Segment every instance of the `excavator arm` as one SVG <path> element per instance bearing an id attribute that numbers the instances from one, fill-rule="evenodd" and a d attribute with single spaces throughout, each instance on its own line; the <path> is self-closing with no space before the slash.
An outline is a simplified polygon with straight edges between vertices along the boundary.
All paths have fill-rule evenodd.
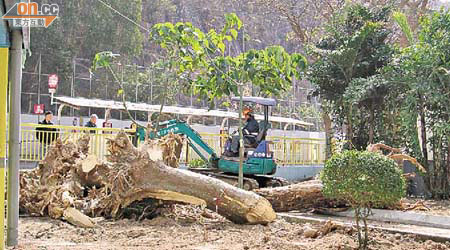
<path id="1" fill-rule="evenodd" d="M 204 142 L 199 134 L 187 124 L 185 122 L 177 120 L 168 120 L 170 121 L 161 122 L 159 125 L 160 129 L 158 131 L 149 133 L 149 136 L 151 139 L 164 137 L 166 135 L 170 133 L 179 134 L 185 135 L 188 141 L 189 146 L 196 152 L 199 157 L 206 162 L 209 162 L 213 164 L 217 162 L 219 159 L 213 149 L 209 145 Z"/>

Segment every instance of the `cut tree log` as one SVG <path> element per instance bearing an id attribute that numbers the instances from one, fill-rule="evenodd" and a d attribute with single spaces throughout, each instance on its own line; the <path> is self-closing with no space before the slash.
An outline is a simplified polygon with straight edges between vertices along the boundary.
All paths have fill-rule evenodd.
<path id="1" fill-rule="evenodd" d="M 49 216 L 53 218 L 60 218 L 64 217 L 73 224 L 86 226 L 88 223 L 81 213 L 91 216 L 119 217 L 124 209 L 131 206 L 134 202 L 149 198 L 195 204 L 208 207 L 234 222 L 239 223 L 266 224 L 275 220 L 276 215 L 270 203 L 264 198 L 252 192 L 244 191 L 217 179 L 185 170 L 175 168 L 178 162 L 182 139 L 177 135 L 170 135 L 162 140 L 157 141 L 157 155 L 163 152 L 162 161 L 157 162 L 152 160 L 154 143 L 145 143 L 139 149 L 135 148 L 124 133 L 119 133 L 115 139 L 108 141 L 108 148 L 109 154 L 106 162 L 100 162 L 93 156 L 88 155 L 89 135 L 85 136 L 75 143 L 68 141 L 63 142 L 59 140 L 52 146 L 47 155 L 38 168 L 21 176 L 20 206 L 21 210 L 33 215 Z M 165 164 L 172 164 L 171 168 Z"/>
<path id="2" fill-rule="evenodd" d="M 111 155 L 108 159 L 111 163 L 127 166 L 125 172 L 120 176 L 111 181 L 113 192 L 115 197 L 115 207 L 112 211 L 113 216 L 121 207 L 125 207 L 133 202 L 145 198 L 154 198 L 163 200 L 167 200 L 206 205 L 209 209 L 216 210 L 220 214 L 234 222 L 239 223 L 266 224 L 275 220 L 276 215 L 268 201 L 252 192 L 239 189 L 220 180 L 186 170 L 177 169 L 168 167 L 161 162 L 155 162 L 151 160 L 145 150 L 140 151 L 132 146 L 127 137 L 123 134 L 119 134 L 116 139 L 109 142 L 109 151 Z"/>
<path id="3" fill-rule="evenodd" d="M 329 199 L 325 197 L 322 192 L 323 186 L 320 180 L 313 180 L 276 188 L 262 188 L 254 191 L 261 196 L 266 198 L 272 205 L 273 209 L 277 212 L 284 212 L 296 210 L 308 210 L 316 208 L 333 207 L 346 205 L 344 203 Z"/>
<path id="4" fill-rule="evenodd" d="M 261 196 L 265 197 L 269 201 L 276 212 L 283 212 L 295 210 L 308 210 L 318 208 L 330 208 L 347 206 L 344 202 L 337 201 L 324 197 L 322 192 L 323 186 L 320 180 L 311 180 L 313 181 L 308 181 L 286 186 L 274 188 L 266 188 L 255 190 L 254 191 Z M 395 160 L 400 167 L 404 160 L 408 160 L 417 166 L 421 171 L 426 172 L 424 168 L 420 165 L 416 159 L 405 154 L 401 154 L 401 149 L 393 148 L 383 144 L 380 143 L 376 144 L 372 144 L 367 147 L 367 151 L 383 154 L 383 150 L 390 152 L 385 156 L 394 160 Z M 404 178 L 410 178 L 412 174 L 405 174 Z M 400 207 L 401 203 L 395 205 L 396 209 Z"/>

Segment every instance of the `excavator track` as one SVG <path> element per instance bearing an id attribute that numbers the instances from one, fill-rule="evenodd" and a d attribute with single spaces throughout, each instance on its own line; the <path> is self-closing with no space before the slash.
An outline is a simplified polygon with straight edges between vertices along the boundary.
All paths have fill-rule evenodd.
<path id="1" fill-rule="evenodd" d="M 279 177 L 271 177 L 269 181 L 266 183 L 266 187 L 277 187 L 286 186 L 290 184 L 286 179 Z"/>
<path id="2" fill-rule="evenodd" d="M 226 174 L 221 172 L 217 172 L 212 169 L 208 168 L 190 168 L 189 170 L 218 179 L 219 179 L 230 184 L 234 186 L 238 186 L 238 176 Z M 254 179 L 246 177 L 244 177 L 243 181 L 244 181 L 243 185 L 244 185 L 243 189 L 250 191 L 250 190 L 257 189 L 260 187 L 258 181 Z"/>
<path id="3" fill-rule="evenodd" d="M 257 175 L 250 177 L 244 177 L 244 189 L 249 191 L 260 188 L 271 187 L 279 187 L 291 184 L 286 180 L 284 178 L 264 175 Z M 238 176 L 219 172 L 215 169 L 207 168 L 189 168 L 189 170 L 209 176 L 226 182 L 234 186 L 238 186 Z"/>

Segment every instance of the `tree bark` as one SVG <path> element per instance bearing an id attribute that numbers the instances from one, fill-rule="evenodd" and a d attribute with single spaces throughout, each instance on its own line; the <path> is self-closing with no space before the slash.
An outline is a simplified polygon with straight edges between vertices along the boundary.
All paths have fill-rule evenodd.
<path id="1" fill-rule="evenodd" d="M 374 138 L 374 126 L 375 128 L 374 119 L 374 111 L 373 104 L 371 104 L 370 111 L 369 132 L 369 140 L 368 144 L 373 144 Z"/>
<path id="2" fill-rule="evenodd" d="M 308 210 L 316 208 L 334 207 L 343 205 L 345 204 L 325 197 L 322 192 L 323 186 L 320 180 L 313 180 L 311 181 L 303 182 L 287 186 L 274 188 L 266 188 L 255 190 L 254 191 L 261 196 L 265 197 L 272 205 L 273 209 L 277 212 L 284 212 L 296 210 Z"/>
<path id="3" fill-rule="evenodd" d="M 332 125 L 332 121 L 329 114 L 326 112 L 324 110 L 322 116 L 324 123 L 325 132 L 326 136 L 326 159 L 329 159 L 332 155 L 333 152 L 332 151 L 331 145 L 333 136 Z"/>
<path id="4" fill-rule="evenodd" d="M 443 194 L 444 198 L 446 198 L 450 197 L 450 189 L 449 185 L 450 181 L 450 141 L 448 141 L 448 145 L 446 147 L 443 151 L 443 164 L 442 162 L 443 168 L 443 174 L 441 178 L 443 183 Z M 447 140 L 450 140 L 450 137 L 447 137 Z"/>
<path id="5" fill-rule="evenodd" d="M 427 134 L 426 121 L 424 109 L 422 104 L 419 112 L 420 119 L 421 133 L 422 152 L 424 159 L 424 164 L 426 169 L 428 170 L 428 155 L 427 138 Z"/>
<path id="6" fill-rule="evenodd" d="M 354 143 L 353 142 L 353 125 L 352 121 L 353 117 L 352 107 L 350 104 L 349 109 L 349 111 L 347 115 L 347 139 L 350 143 L 349 144 L 349 149 L 352 150 L 353 148 Z"/>

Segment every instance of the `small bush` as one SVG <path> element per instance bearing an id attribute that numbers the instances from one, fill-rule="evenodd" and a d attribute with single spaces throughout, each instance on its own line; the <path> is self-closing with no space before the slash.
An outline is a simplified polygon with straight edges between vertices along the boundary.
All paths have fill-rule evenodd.
<path id="1" fill-rule="evenodd" d="M 321 175 L 321 179 L 324 186 L 323 191 L 324 195 L 331 198 L 344 200 L 350 204 L 355 211 L 355 215 L 358 232 L 358 239 L 361 249 L 367 248 L 367 218 L 371 213 L 371 207 L 387 206 L 392 205 L 399 201 L 405 195 L 405 182 L 401 170 L 394 161 L 378 153 L 354 151 L 345 151 L 335 155 L 328 160 Z M 364 224 L 363 233 L 360 226 L 361 219 Z M 364 232 L 364 238 L 361 236 Z"/>
<path id="2" fill-rule="evenodd" d="M 206 166 L 206 162 L 204 160 L 200 159 L 194 159 L 196 160 L 192 160 L 188 163 L 188 167 L 193 168 L 201 168 Z"/>

